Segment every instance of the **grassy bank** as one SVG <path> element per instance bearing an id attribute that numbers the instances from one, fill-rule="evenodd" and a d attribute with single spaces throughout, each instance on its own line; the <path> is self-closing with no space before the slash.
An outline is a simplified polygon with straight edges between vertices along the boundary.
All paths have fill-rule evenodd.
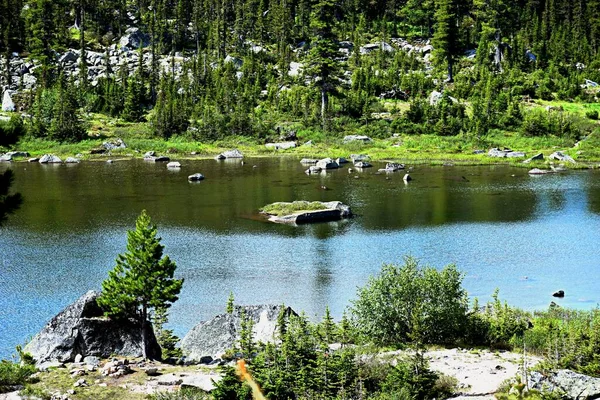
<path id="1" fill-rule="evenodd" d="M 343 143 L 343 136 L 325 135 L 321 132 L 303 128 L 297 131 L 298 147 L 286 150 L 272 150 L 264 146 L 266 140 L 247 137 L 234 136 L 211 142 L 200 142 L 185 136 L 174 136 L 167 140 L 152 136 L 147 123 L 128 123 L 101 115 L 89 115 L 89 139 L 76 143 L 65 143 L 30 137 L 23 138 L 12 149 L 29 152 L 34 158 L 49 153 L 62 157 L 75 156 L 88 160 L 104 160 L 108 158 L 141 158 L 145 152 L 152 151 L 181 158 L 209 158 L 231 148 L 237 148 L 247 156 L 253 157 L 276 156 L 290 156 L 300 158 L 346 157 L 354 153 L 368 154 L 374 161 L 397 161 L 418 164 L 441 164 L 449 162 L 459 165 L 511 164 L 522 165 L 522 159 L 500 159 L 487 156 L 487 151 L 492 147 L 507 148 L 526 153 L 528 157 L 541 152 L 546 156 L 559 150 L 573 157 L 579 163 L 568 167 L 587 168 L 600 161 L 600 132 L 596 131 L 578 144 L 574 140 L 550 136 L 542 137 L 525 137 L 515 132 L 493 130 L 487 136 L 478 138 L 471 135 L 441 136 L 430 134 L 416 135 L 396 134 L 385 139 L 373 139 L 372 143 L 364 144 L 360 142 Z M 102 147 L 102 142 L 120 137 L 127 144 L 127 149 L 118 149 L 102 155 L 92 155 L 89 151 Z M 475 154 L 475 150 L 483 150 L 484 154 Z M 576 112 L 586 112 L 583 107 Z"/>

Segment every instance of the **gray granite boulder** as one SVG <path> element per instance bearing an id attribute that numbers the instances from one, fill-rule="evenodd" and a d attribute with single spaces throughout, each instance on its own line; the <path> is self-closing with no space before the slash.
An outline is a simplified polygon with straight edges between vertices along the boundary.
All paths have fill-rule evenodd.
<path id="1" fill-rule="evenodd" d="M 348 135 L 344 137 L 343 142 L 343 143 L 358 142 L 366 143 L 370 143 L 373 141 L 370 137 L 362 135 Z"/>
<path id="2" fill-rule="evenodd" d="M 556 160 L 561 162 L 565 162 L 576 163 L 574 159 L 568 155 L 565 154 L 559 151 L 552 153 L 548 158 L 551 160 Z"/>
<path id="3" fill-rule="evenodd" d="M 59 157 L 51 154 L 46 154 L 39 159 L 39 163 L 43 164 L 50 163 L 61 163 L 62 161 Z"/>
<path id="4" fill-rule="evenodd" d="M 37 362 L 54 361 L 66 362 L 73 361 L 79 353 L 84 357 L 94 356 L 106 359 L 112 355 L 118 355 L 128 357 L 139 357 L 143 355 L 141 344 L 141 331 L 139 323 L 126 319 L 117 321 L 103 316 L 103 312 L 97 304 L 98 292 L 89 291 L 54 317 L 26 346 L 24 351 L 30 353 Z M 156 340 L 151 326 L 148 322 L 146 344 L 146 352 L 149 358 L 160 359 L 161 350 Z"/>
<path id="5" fill-rule="evenodd" d="M 330 158 L 320 159 L 316 164 L 316 167 L 320 168 L 324 170 L 335 169 L 339 168 L 339 164 L 332 159 Z"/>
<path id="6" fill-rule="evenodd" d="M 219 155 L 224 157 L 224 159 L 239 158 L 243 158 L 243 154 L 238 150 L 237 149 L 233 149 L 224 152 Z"/>
<path id="7" fill-rule="evenodd" d="M 283 306 L 267 305 L 255 305 L 253 306 L 235 306 L 233 313 L 220 314 L 209 320 L 198 324 L 182 339 L 181 346 L 183 353 L 188 361 L 198 362 L 205 356 L 219 357 L 228 350 L 233 348 L 239 338 L 241 328 L 242 312 L 253 321 L 253 337 L 256 342 L 274 342 L 277 322 L 277 318 Z M 287 307 L 284 311 L 289 314 L 296 314 L 291 308 Z"/>

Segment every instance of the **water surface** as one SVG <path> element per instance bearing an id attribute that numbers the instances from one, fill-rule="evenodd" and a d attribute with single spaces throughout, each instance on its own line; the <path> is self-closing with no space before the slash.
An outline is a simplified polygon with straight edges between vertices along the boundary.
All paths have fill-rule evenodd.
<path id="1" fill-rule="evenodd" d="M 453 262 L 465 273 L 464 284 L 470 294 L 486 302 L 497 287 L 508 303 L 529 309 L 548 307 L 553 290 L 564 289 L 567 296 L 558 304 L 587 310 L 600 303 L 600 173 L 596 171 L 576 171 L 558 175 L 529 177 L 526 170 L 503 166 L 469 167 L 415 167 L 410 173 L 415 179 L 407 185 L 402 181 L 403 173 L 377 174 L 377 167 L 348 174 L 347 168 L 308 177 L 297 159 L 278 158 L 225 162 L 210 160 L 183 161 L 181 171 L 168 171 L 165 165 L 132 160 L 110 164 L 91 162 L 72 165 L 12 164 L 16 177 L 14 188 L 23 194 L 26 203 L 0 230 L 0 358 L 11 355 L 16 344 L 23 343 L 54 315 L 89 289 L 99 289 L 117 254 L 125 251 L 126 235 L 142 209 L 146 209 L 158 225 L 166 252 L 178 264 L 177 275 L 186 279 L 180 298 L 171 309 L 171 327 L 182 336 L 196 323 L 224 310 L 230 290 L 239 304 L 285 303 L 315 319 L 321 316 L 327 304 L 338 319 L 360 286 L 385 263 L 399 263 L 408 253 L 437 268 Z M 255 218 L 258 209 L 269 202 L 299 200 L 340 200 L 350 205 L 357 216 L 349 221 L 296 227 L 271 224 Z M 207 179 L 199 183 L 187 183 L 187 175 L 201 171 Z"/>

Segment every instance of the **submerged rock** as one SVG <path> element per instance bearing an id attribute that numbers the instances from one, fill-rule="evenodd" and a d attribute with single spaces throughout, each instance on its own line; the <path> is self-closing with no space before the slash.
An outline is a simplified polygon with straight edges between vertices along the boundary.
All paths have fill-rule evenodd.
<path id="1" fill-rule="evenodd" d="M 205 356 L 218 357 L 234 346 L 239 337 L 241 330 L 242 312 L 249 319 L 253 321 L 253 339 L 257 342 L 274 342 L 278 315 L 282 311 L 282 306 L 266 305 L 256 305 L 254 306 L 235 306 L 233 312 L 218 315 L 207 321 L 199 323 L 182 339 L 181 347 L 187 361 L 200 362 Z M 296 314 L 291 308 L 287 307 L 283 311 L 289 315 Z"/>
<path id="2" fill-rule="evenodd" d="M 373 166 L 368 162 L 366 161 L 360 161 L 358 162 L 357 162 L 353 165 L 357 168 L 369 168 Z"/>
<path id="3" fill-rule="evenodd" d="M 170 162 L 167 164 L 167 168 L 172 169 L 177 169 L 181 168 L 181 164 L 179 162 L 173 161 L 175 162 Z"/>
<path id="4" fill-rule="evenodd" d="M 309 159 L 305 158 L 300 161 L 301 165 L 302 164 L 308 165 L 315 164 L 320 160 L 316 159 Z"/>
<path id="5" fill-rule="evenodd" d="M 139 323 L 129 320 L 123 320 L 117 321 L 103 316 L 103 312 L 97 304 L 98 292 L 89 291 L 54 317 L 25 347 L 24 351 L 30 353 L 37 362 L 52 361 L 68 362 L 74 360 L 76 355 L 80 354 L 85 357 L 92 356 L 107 358 L 115 354 L 128 357 L 142 357 L 141 338 L 141 331 Z M 146 343 L 146 351 L 149 358 L 160 359 L 161 349 L 157 343 L 150 323 L 148 323 Z"/>
<path id="6" fill-rule="evenodd" d="M 195 182 L 200 181 L 205 179 L 204 175 L 200 173 L 195 173 L 195 174 L 188 176 L 188 181 Z"/>

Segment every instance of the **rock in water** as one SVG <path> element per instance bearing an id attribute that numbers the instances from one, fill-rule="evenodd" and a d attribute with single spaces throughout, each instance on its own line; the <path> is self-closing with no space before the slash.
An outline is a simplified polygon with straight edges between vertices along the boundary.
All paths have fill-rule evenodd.
<path id="1" fill-rule="evenodd" d="M 167 164 L 167 168 L 172 169 L 176 169 L 181 168 L 181 164 L 179 162 L 173 161 L 175 162 L 170 162 Z"/>
<path id="2" fill-rule="evenodd" d="M 60 158 L 54 155 L 50 154 L 46 154 L 39 159 L 39 163 L 45 164 L 46 163 L 61 163 L 62 161 Z"/>
<path id="3" fill-rule="evenodd" d="M 143 355 L 141 345 L 141 331 L 139 323 L 128 320 L 116 321 L 102 316 L 103 312 L 97 304 L 98 292 L 89 291 L 54 317 L 26 346 L 24 351 L 30 353 L 37 362 L 52 361 L 56 360 L 62 362 L 73 361 L 78 353 L 85 357 L 92 356 L 107 358 L 114 354 L 129 357 L 139 357 Z M 146 348 L 147 356 L 151 358 L 160 359 L 161 351 L 150 324 L 147 329 Z"/>
<path id="4" fill-rule="evenodd" d="M 239 150 L 235 149 L 231 149 L 233 150 L 226 151 L 218 155 L 223 157 L 218 157 L 218 159 L 224 159 L 239 158 L 243 158 L 243 155 Z"/>
<path id="5" fill-rule="evenodd" d="M 316 164 L 316 167 L 320 168 L 323 170 L 335 169 L 339 168 L 339 166 L 335 161 L 330 158 L 320 159 Z"/>
<path id="6" fill-rule="evenodd" d="M 232 348 L 238 339 L 241 331 L 242 312 L 245 312 L 246 318 L 253 320 L 253 337 L 256 342 L 273 342 L 276 330 L 277 318 L 283 306 L 265 305 L 257 305 L 255 306 L 235 306 L 233 313 L 218 315 L 210 320 L 202 322 L 194 327 L 182 340 L 181 347 L 187 360 L 198 362 L 205 356 L 219 357 L 226 351 Z M 283 311 L 288 314 L 297 314 L 288 307 Z"/>
<path id="7" fill-rule="evenodd" d="M 188 176 L 188 181 L 195 182 L 200 181 L 205 179 L 204 175 L 200 173 L 195 173 L 195 174 Z"/>

